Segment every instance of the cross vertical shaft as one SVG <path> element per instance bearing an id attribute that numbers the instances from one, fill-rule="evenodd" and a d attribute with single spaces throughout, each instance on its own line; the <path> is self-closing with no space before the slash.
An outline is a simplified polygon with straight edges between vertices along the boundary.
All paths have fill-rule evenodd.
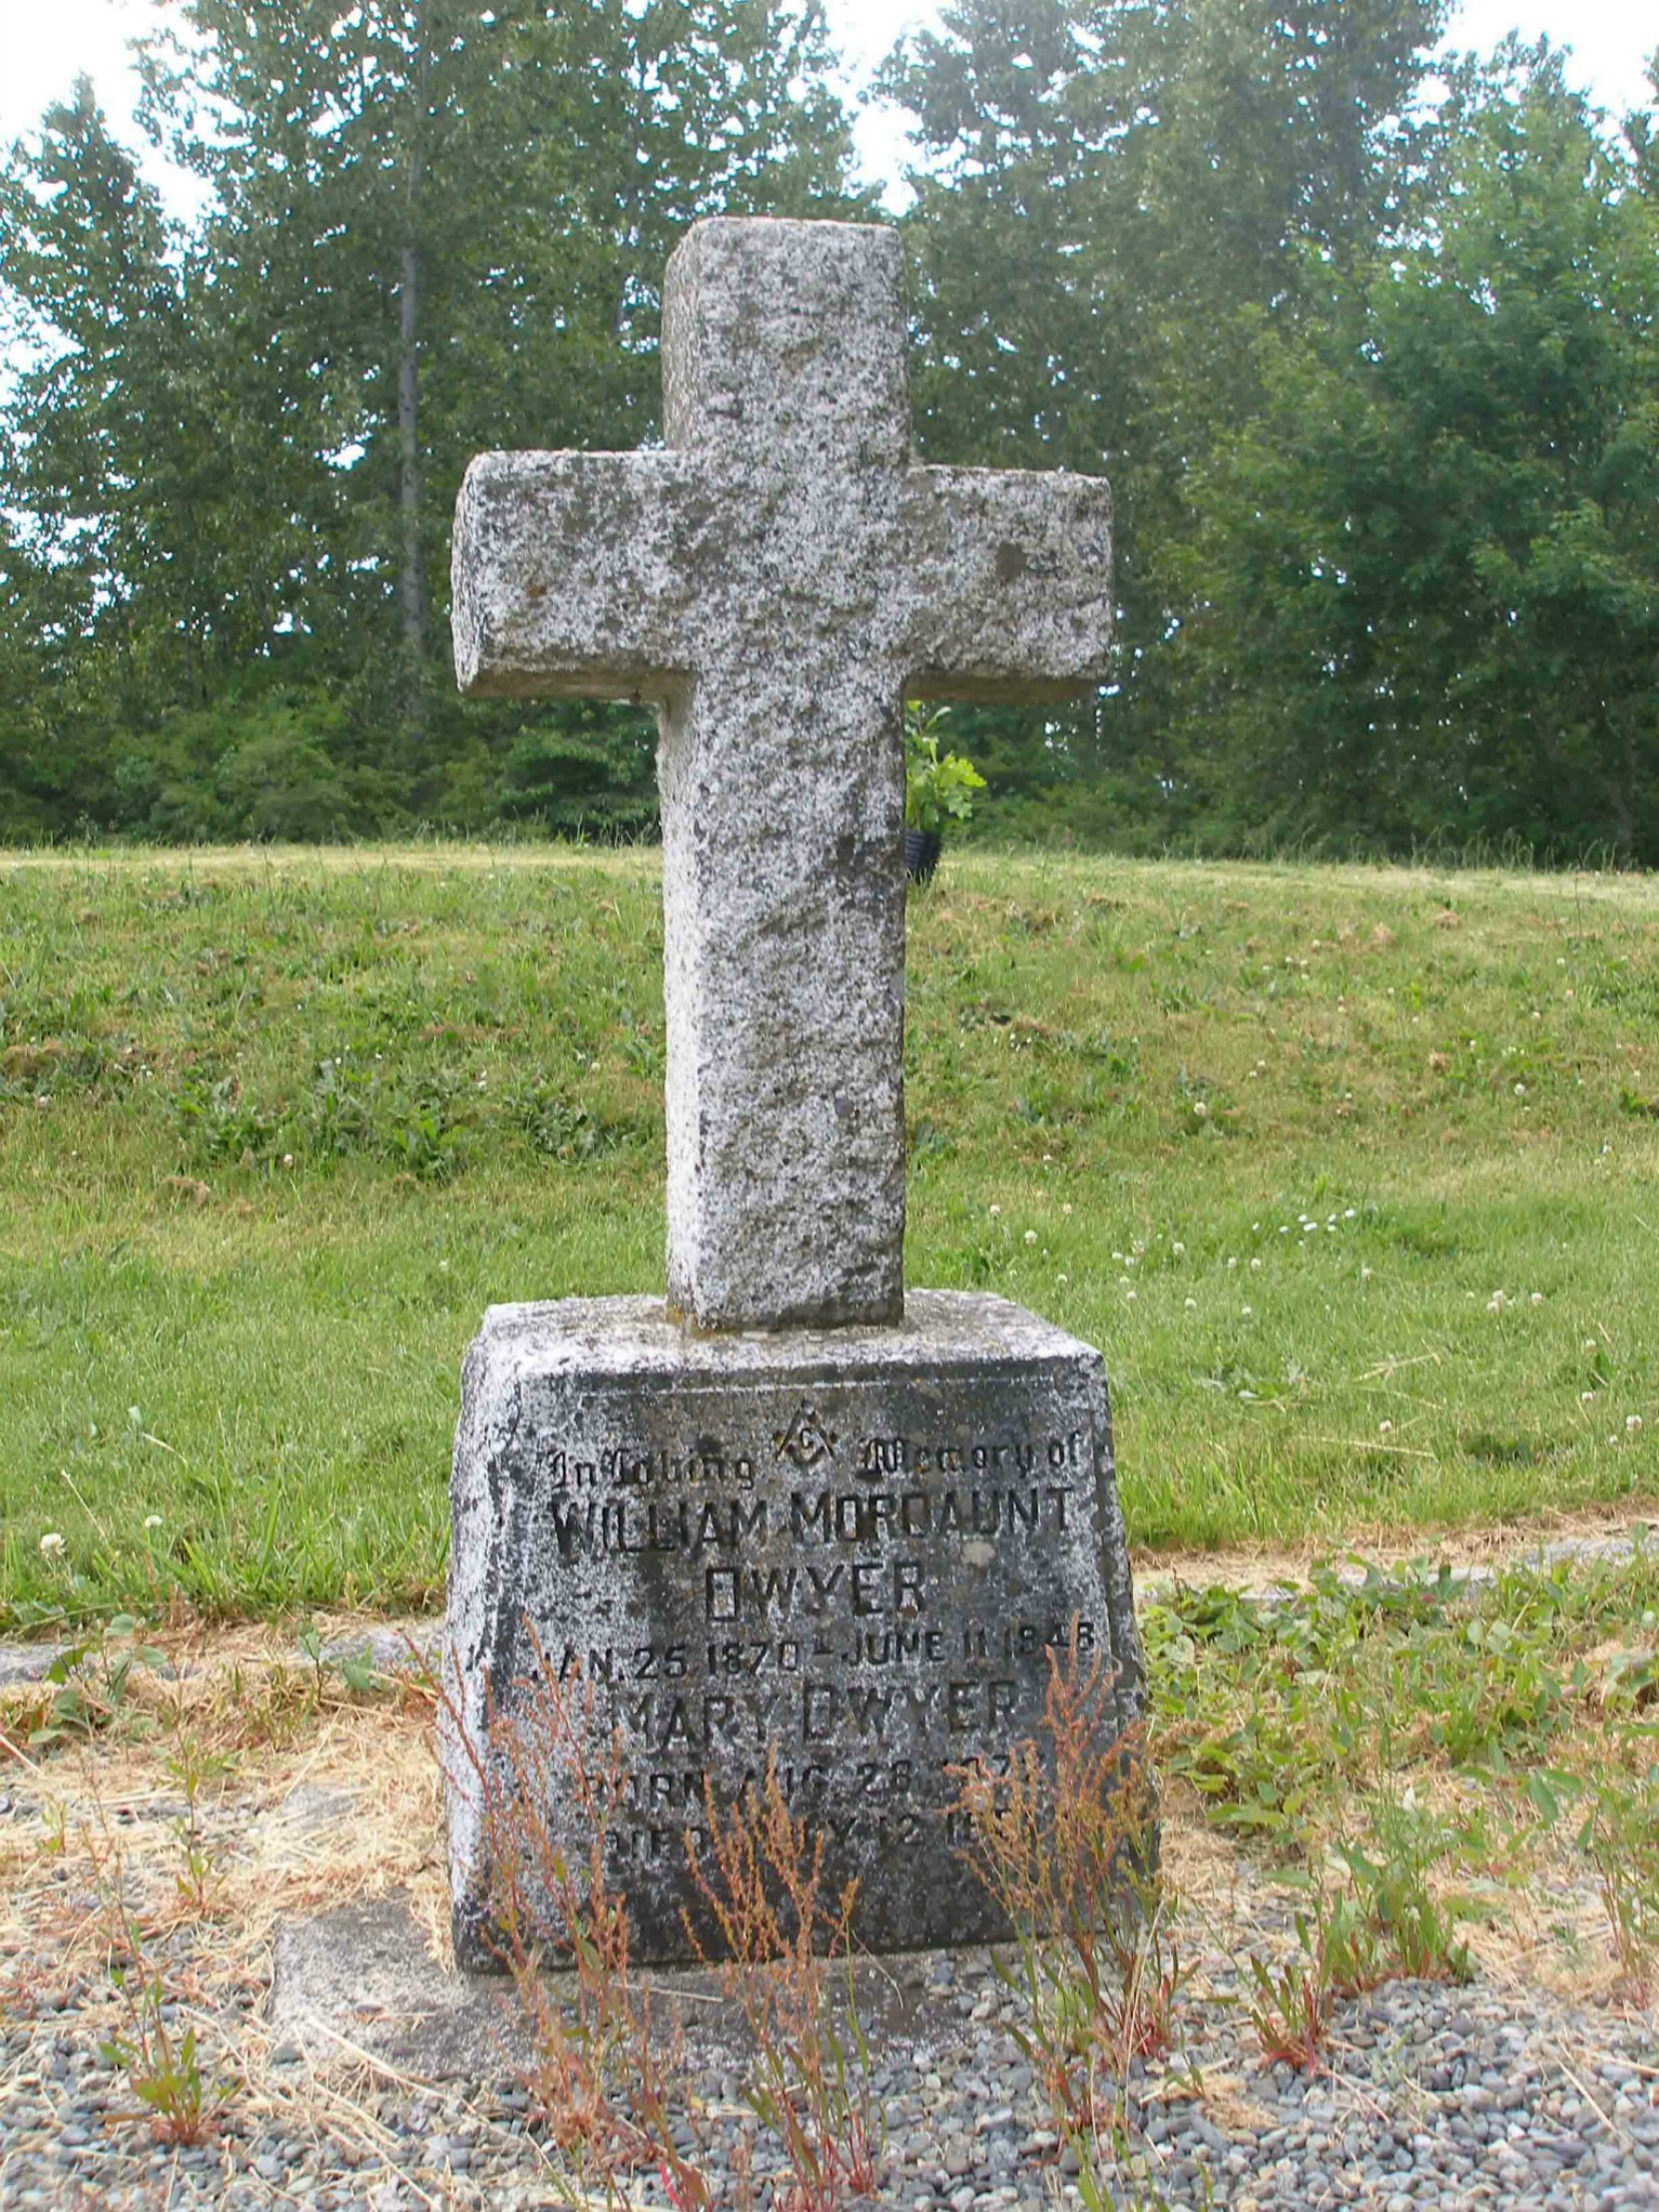
<path id="1" fill-rule="evenodd" d="M 901 764 L 899 674 L 876 649 L 888 552 L 881 496 L 904 460 L 908 415 L 897 253 L 869 250 L 869 233 L 830 226 L 700 225 L 669 264 L 664 308 L 665 421 L 670 441 L 720 484 L 720 506 L 742 535 L 733 588 L 708 605 L 693 679 L 663 717 L 661 754 L 668 1016 L 669 1303 L 701 1320 L 788 1322 L 895 1321 L 901 1311 L 903 1214 Z"/>
<path id="2" fill-rule="evenodd" d="M 704 1329 L 894 1321 L 902 1309 L 903 1045 L 902 702 L 905 696 L 1063 697 L 1101 676 L 1109 630 L 1110 492 L 1096 478 L 911 467 L 899 241 L 891 231 L 824 223 L 710 220 L 695 227 L 670 263 L 664 300 L 665 453 L 481 456 L 461 493 L 455 544 L 456 667 L 465 690 L 651 698 L 659 708 L 664 863 L 670 1305 Z"/>

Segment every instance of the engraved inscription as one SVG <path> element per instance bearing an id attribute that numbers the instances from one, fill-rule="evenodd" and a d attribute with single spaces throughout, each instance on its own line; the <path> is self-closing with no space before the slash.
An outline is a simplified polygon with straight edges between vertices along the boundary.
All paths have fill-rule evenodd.
<path id="1" fill-rule="evenodd" d="M 832 1846 L 944 1839 L 958 1771 L 1038 1729 L 1051 1654 L 1074 1633 L 1087 1653 L 1100 1633 L 1090 1596 L 1095 1470 L 1092 1436 L 1081 1422 L 1050 1429 L 894 1423 L 887 1393 L 862 1422 L 856 1386 L 791 1399 L 763 1426 L 755 1403 L 741 1433 L 634 1434 L 542 1435 L 539 1453 L 551 1616 L 587 1624 L 548 1651 L 563 1686 L 582 1685 L 624 1762 L 608 1846 L 621 1861 L 670 1865 L 700 1839 L 709 1795 L 720 1803 L 763 1781 L 770 1756 L 792 1801 L 808 1807 Z"/>

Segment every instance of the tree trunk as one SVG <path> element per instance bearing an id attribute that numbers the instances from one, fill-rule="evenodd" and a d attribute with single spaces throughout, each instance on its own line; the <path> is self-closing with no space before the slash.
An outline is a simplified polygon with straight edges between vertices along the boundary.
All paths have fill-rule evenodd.
<path id="1" fill-rule="evenodd" d="M 398 402 L 401 542 L 400 595 L 403 645 L 417 663 L 423 654 L 425 634 L 425 582 L 420 531 L 420 471 L 418 437 L 419 370 L 418 359 L 419 257 L 413 240 L 404 244 L 401 257 Z"/>
<path id="2" fill-rule="evenodd" d="M 420 261 L 417 226 L 424 173 L 428 91 L 428 63 L 424 0 L 418 0 L 413 15 L 414 42 L 413 111 L 407 178 L 405 233 L 400 262 L 398 390 L 400 553 L 399 593 L 404 671 L 404 717 L 408 739 L 416 744 L 423 735 L 427 599 L 422 533 L 419 427 L 419 348 Z"/>
<path id="3" fill-rule="evenodd" d="M 1638 768 L 1633 719 L 1627 710 L 1618 718 L 1624 727 L 1617 732 L 1610 726 L 1614 719 L 1608 712 L 1604 700 L 1600 718 L 1608 751 L 1616 762 L 1616 772 L 1609 786 L 1612 805 L 1615 849 L 1621 866 L 1632 866 L 1635 856 Z"/>

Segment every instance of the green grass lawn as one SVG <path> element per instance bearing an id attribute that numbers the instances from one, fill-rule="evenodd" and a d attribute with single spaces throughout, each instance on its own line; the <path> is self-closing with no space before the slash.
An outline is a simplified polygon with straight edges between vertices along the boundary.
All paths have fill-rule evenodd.
<path id="1" fill-rule="evenodd" d="M 1004 1292 L 1103 1347 L 1112 1381 L 1124 1507 L 1140 1547 L 1342 1539 L 1654 1496 L 1659 1435 L 1659 883 L 1634 877 L 951 855 L 911 910 L 908 1069 L 911 1163 L 908 1280 Z M 444 1577 L 447 1460 L 460 1355 L 487 1302 L 661 1287 L 661 938 L 655 853 L 402 851 L 246 853 L 0 860 L 0 1622 L 183 1602 L 214 1613 L 434 1600 Z"/>

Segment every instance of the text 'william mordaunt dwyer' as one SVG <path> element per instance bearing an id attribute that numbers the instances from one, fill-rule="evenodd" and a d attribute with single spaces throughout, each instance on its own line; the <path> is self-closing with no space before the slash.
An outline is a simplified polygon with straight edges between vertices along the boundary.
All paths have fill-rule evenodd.
<path id="1" fill-rule="evenodd" d="M 808 1543 L 874 1545 L 885 1539 L 992 1538 L 1066 1532 L 1075 1483 L 1041 1481 L 1011 1485 L 796 1490 L 788 1497 L 686 1498 L 552 1495 L 547 1507 L 561 1560 L 616 1554 L 742 1550 L 777 1535 Z M 1075 1437 L 1057 1440 L 1062 1450 L 1078 1448 Z"/>

